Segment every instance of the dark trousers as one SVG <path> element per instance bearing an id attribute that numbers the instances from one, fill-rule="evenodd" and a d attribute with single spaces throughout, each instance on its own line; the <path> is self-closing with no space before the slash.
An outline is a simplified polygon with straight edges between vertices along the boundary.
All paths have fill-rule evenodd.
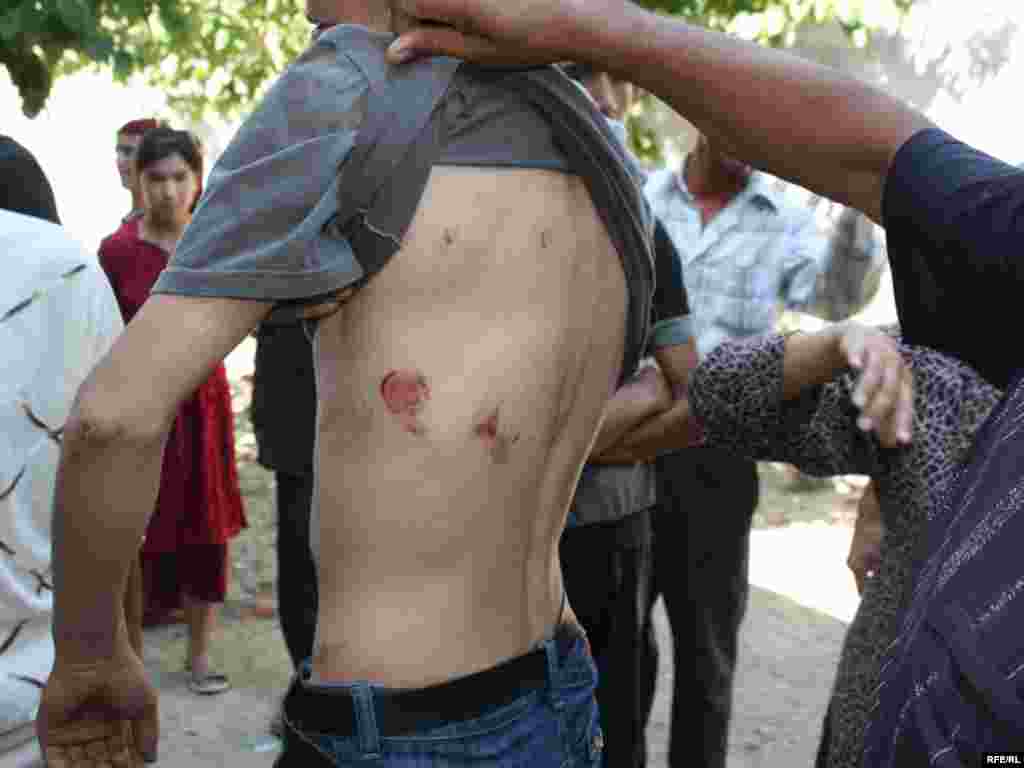
<path id="1" fill-rule="evenodd" d="M 653 636 L 645 633 L 650 574 L 651 546 L 650 513 L 647 509 L 618 521 L 567 528 L 561 537 L 560 552 L 564 582 L 570 604 L 587 634 L 598 673 L 596 696 L 605 740 L 605 765 L 620 768 L 639 768 L 645 764 L 646 690 L 652 686 L 641 679 L 644 660 L 652 654 Z"/>
<path id="2" fill-rule="evenodd" d="M 310 547 L 310 521 L 313 485 L 313 475 L 302 476 L 275 471 L 277 515 L 278 613 L 285 642 L 294 667 L 312 656 L 318 605 L 317 574 Z"/>
<path id="3" fill-rule="evenodd" d="M 733 681 L 737 655 L 738 632 L 746 607 L 748 592 L 749 533 L 753 514 L 758 502 L 758 480 L 755 463 L 709 448 L 694 448 L 661 457 L 656 463 L 659 483 L 659 505 L 652 517 L 653 543 L 653 579 L 650 607 L 659 594 L 663 600 L 674 640 L 674 687 L 672 700 L 669 757 L 670 768 L 698 765 L 707 768 L 725 768 Z M 645 663 L 655 665 L 640 675 L 643 680 L 652 680 L 656 674 L 657 656 L 653 653 Z M 648 712 L 653 699 L 653 685 L 649 691 Z"/>

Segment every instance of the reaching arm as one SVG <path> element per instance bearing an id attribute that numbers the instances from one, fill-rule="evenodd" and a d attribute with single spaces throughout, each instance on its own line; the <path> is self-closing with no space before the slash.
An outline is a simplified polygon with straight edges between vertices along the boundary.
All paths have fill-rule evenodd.
<path id="1" fill-rule="evenodd" d="M 913 404 L 909 369 L 894 341 L 879 333 L 851 326 L 830 328 L 816 334 L 772 335 L 741 342 L 725 342 L 714 349 L 694 372 L 690 389 L 690 403 L 704 430 L 707 443 L 756 459 L 789 462 L 816 476 L 853 473 L 873 475 L 880 469 L 880 439 L 890 446 L 908 440 Z M 878 440 L 868 430 L 878 433 Z"/>
<path id="2" fill-rule="evenodd" d="M 932 124 L 923 115 L 882 91 L 832 69 L 643 10 L 624 0 L 391 0 L 398 18 L 438 21 L 450 26 L 419 25 L 404 33 L 388 51 L 396 62 L 433 51 L 498 65 L 527 65 L 568 59 L 588 63 L 626 79 L 662 98 L 694 125 L 748 163 L 864 212 L 880 223 L 884 181 L 893 156 L 909 137 Z"/>
<path id="3" fill-rule="evenodd" d="M 53 526 L 54 610 L 53 630 L 58 659 L 65 664 L 88 664 L 111 658 L 125 641 L 122 604 L 129 564 L 137 551 L 158 491 L 163 443 L 179 402 L 193 392 L 232 348 L 269 312 L 271 305 L 257 302 L 185 298 L 157 295 L 150 299 L 80 388 L 65 429 L 56 485 Z"/>

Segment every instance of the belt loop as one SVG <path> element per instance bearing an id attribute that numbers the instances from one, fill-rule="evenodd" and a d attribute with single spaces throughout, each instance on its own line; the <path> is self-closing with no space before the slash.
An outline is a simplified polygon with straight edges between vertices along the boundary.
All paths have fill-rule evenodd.
<path id="1" fill-rule="evenodd" d="M 379 756 L 381 752 L 381 738 L 376 716 L 374 694 L 369 684 L 365 682 L 359 682 L 354 685 L 351 691 L 356 717 L 356 739 L 359 750 L 367 756 Z"/>
<path id="2" fill-rule="evenodd" d="M 562 709 L 563 703 L 561 698 L 558 694 L 558 683 L 560 679 L 560 670 L 561 664 L 556 639 L 552 637 L 544 641 L 544 649 L 546 654 L 547 668 L 547 693 L 551 704 L 555 710 Z"/>

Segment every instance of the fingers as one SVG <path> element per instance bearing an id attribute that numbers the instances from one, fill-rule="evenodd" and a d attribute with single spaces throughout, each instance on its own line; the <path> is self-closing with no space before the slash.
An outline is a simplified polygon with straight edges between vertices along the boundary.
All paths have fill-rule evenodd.
<path id="1" fill-rule="evenodd" d="M 864 334 L 857 332 L 848 334 L 850 340 L 844 339 L 847 358 L 851 366 L 861 371 L 853 393 L 853 402 L 862 411 L 858 421 L 859 428 L 865 431 L 876 431 L 882 444 L 889 447 L 907 443 L 911 440 L 913 413 L 913 400 L 912 377 L 910 370 L 893 341 L 882 334 Z"/>
<path id="2" fill-rule="evenodd" d="M 390 64 L 402 64 L 422 57 L 440 55 L 463 59 L 487 66 L 498 67 L 523 67 L 546 62 L 546 58 L 527 54 L 512 48 L 501 48 L 485 37 L 463 32 L 453 27 L 428 25 L 416 27 L 398 37 L 386 50 L 386 58 Z"/>
<path id="3" fill-rule="evenodd" d="M 115 768 L 136 768 L 140 761 L 133 744 L 131 722 L 123 721 L 98 721 L 80 722 L 73 725 L 52 730 L 44 752 L 45 762 L 48 768 L 89 768 L 109 765 Z"/>

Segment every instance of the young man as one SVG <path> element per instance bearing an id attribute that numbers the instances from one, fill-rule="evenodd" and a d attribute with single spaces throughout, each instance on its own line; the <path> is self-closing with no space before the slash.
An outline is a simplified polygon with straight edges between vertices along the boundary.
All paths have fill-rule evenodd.
<path id="1" fill-rule="evenodd" d="M 146 132 L 161 125 L 160 121 L 152 118 L 146 118 L 129 121 L 117 131 L 115 148 L 116 164 L 123 188 L 131 192 L 132 202 L 130 211 L 121 222 L 125 223 L 139 217 L 142 212 L 142 194 L 134 170 L 134 159 L 138 146 Z"/>
<path id="2" fill-rule="evenodd" d="M 331 765 L 377 757 L 387 766 L 411 754 L 427 764 L 445 764 L 456 755 L 488 756 L 496 764 L 593 765 L 601 761 L 592 662 L 562 586 L 557 544 L 577 479 L 611 395 L 637 359 L 651 299 L 650 216 L 614 139 L 585 97 L 554 71 L 527 73 L 503 84 L 474 69 L 451 74 L 452 62 L 440 59 L 395 74 L 383 62 L 393 23 L 381 2 L 320 0 L 307 8 L 317 22 L 349 22 L 324 32 L 273 87 L 213 170 L 205 197 L 153 295 L 81 389 L 66 429 L 55 504 L 55 663 L 38 720 L 41 743 L 51 756 L 121 733 L 119 720 L 135 724 L 138 748 L 153 758 L 157 738 L 156 697 L 127 641 L 118 597 L 156 492 L 163 439 L 176 406 L 238 342 L 271 312 L 322 314 L 315 336 L 318 414 L 313 540 L 320 589 L 316 646 L 284 702 L 286 742 L 280 765 Z M 606 420 L 627 432 L 664 394 L 644 375 L 622 388 Z M 557 140 L 546 111 L 533 106 L 535 84 L 562 94 L 547 103 L 589 139 L 592 163 L 576 166 L 576 143 Z M 405 158 L 387 154 L 414 117 L 428 120 Z M 685 412 L 671 408 L 657 437 L 684 426 Z M 447 70 L 451 83 L 434 108 L 416 101 L 440 90 Z M 438 140 L 442 146 L 433 168 L 418 166 Z"/>
<path id="3" fill-rule="evenodd" d="M 596 61 L 658 94 L 736 157 L 864 212 L 885 226 L 904 340 L 958 356 L 1008 393 L 977 436 L 970 463 L 947 502 L 933 513 L 913 599 L 885 666 L 866 740 L 864 766 L 960 765 L 981 760 L 981 753 L 1017 749 L 1023 738 L 1021 632 L 1019 544 L 1023 520 L 1020 488 L 1024 443 L 1019 425 L 1024 419 L 1024 358 L 1016 345 L 987 343 L 1024 290 L 1024 261 L 1020 257 L 1024 216 L 1024 173 L 952 139 L 919 113 L 873 87 L 818 65 L 650 14 L 618 0 L 537 2 L 496 0 L 403 0 L 395 5 L 404 12 L 450 25 L 419 27 L 393 45 L 390 53 L 396 62 L 433 50 L 500 64 L 528 64 L 569 58 Z M 910 440 L 910 403 L 886 396 L 879 411 L 864 414 L 867 426 Z"/>

